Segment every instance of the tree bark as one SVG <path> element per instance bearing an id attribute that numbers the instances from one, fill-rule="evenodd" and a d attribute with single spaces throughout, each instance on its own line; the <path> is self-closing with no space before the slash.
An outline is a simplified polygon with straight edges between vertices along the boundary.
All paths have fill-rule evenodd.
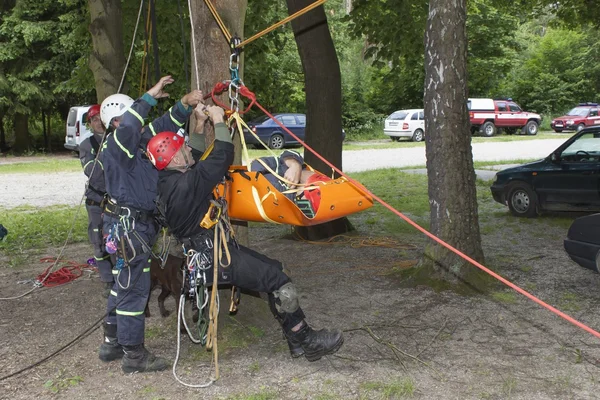
<path id="1" fill-rule="evenodd" d="M 426 146 L 431 232 L 440 238 L 476 260 L 483 261 L 478 215 L 478 210 L 471 143 L 470 127 L 467 106 L 467 73 L 466 0 L 430 0 L 429 13 L 425 35 L 425 106 Z M 461 279 L 477 286 L 481 275 L 478 269 L 436 243 L 432 242 L 426 247 L 426 254 L 432 259 L 434 271 L 444 280 L 456 283 Z"/>
<path id="2" fill-rule="evenodd" d="M 107 97 L 118 92 L 126 62 L 124 51 L 122 28 L 122 13 L 120 0 L 88 0 L 91 22 L 89 29 L 92 37 L 93 50 L 90 56 L 89 66 L 94 75 L 97 98 L 99 104 Z"/>
<path id="3" fill-rule="evenodd" d="M 196 1 L 192 6 L 193 33 L 191 51 L 191 75 L 192 89 L 201 89 L 205 94 L 210 92 L 217 82 L 231 79 L 229 67 L 229 61 L 231 53 L 228 42 L 204 1 Z M 221 0 L 212 2 L 231 35 L 243 38 L 245 14 L 247 6 L 247 0 Z M 236 237 L 241 244 L 248 245 L 247 223 L 242 224 L 236 224 Z M 235 151 L 234 164 L 241 165 L 241 145 L 240 138 L 236 135 L 234 139 Z M 214 131 L 205 128 L 207 145 L 214 141 Z M 228 96 L 224 95 L 219 98 L 223 104 L 229 104 Z M 242 60 L 240 59 L 239 71 L 241 79 L 243 72 Z"/>
<path id="4" fill-rule="evenodd" d="M 30 150 L 31 142 L 28 126 L 28 115 L 20 113 L 15 113 L 13 119 L 14 123 L 13 124 L 15 135 L 15 142 L 13 148 L 14 153 L 20 154 L 24 152 Z"/>
<path id="5" fill-rule="evenodd" d="M 305 134 L 305 143 L 338 168 L 342 168 L 341 76 L 339 63 L 332 38 L 328 27 L 327 18 L 322 5 L 296 18 L 291 22 L 301 61 L 305 78 L 306 110 L 307 120 Z M 312 227 L 297 227 L 296 231 L 301 237 L 311 240 L 321 239 L 354 230 L 347 218 L 340 219 Z M 304 156 L 306 163 L 327 175 L 331 175 L 331 168 L 309 151 L 305 151 Z M 314 0 L 287 0 L 288 11 L 290 15 L 312 4 Z"/>
<path id="6" fill-rule="evenodd" d="M 4 114 L 0 114 L 0 152 L 4 152 L 8 149 L 6 141 L 6 135 L 4 127 Z"/>

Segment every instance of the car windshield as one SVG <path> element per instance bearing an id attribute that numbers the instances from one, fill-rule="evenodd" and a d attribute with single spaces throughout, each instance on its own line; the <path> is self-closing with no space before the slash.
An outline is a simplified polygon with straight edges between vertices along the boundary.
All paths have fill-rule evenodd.
<path id="1" fill-rule="evenodd" d="M 386 119 L 395 120 L 401 120 L 405 119 L 408 114 L 408 112 L 404 111 L 397 111 L 393 113 Z"/>
<path id="2" fill-rule="evenodd" d="M 581 157 L 581 155 L 593 155 L 597 156 L 600 152 L 600 132 L 591 132 L 582 135 L 565 149 L 563 151 L 560 158 L 567 160 L 579 160 Z"/>
<path id="3" fill-rule="evenodd" d="M 257 118 L 251 121 L 251 123 L 256 125 L 261 124 L 268 120 L 270 120 L 270 117 L 266 116 L 262 116 L 262 117 Z"/>
<path id="4" fill-rule="evenodd" d="M 568 112 L 567 115 L 572 116 L 585 116 L 588 114 L 589 108 L 587 107 L 575 107 Z"/>

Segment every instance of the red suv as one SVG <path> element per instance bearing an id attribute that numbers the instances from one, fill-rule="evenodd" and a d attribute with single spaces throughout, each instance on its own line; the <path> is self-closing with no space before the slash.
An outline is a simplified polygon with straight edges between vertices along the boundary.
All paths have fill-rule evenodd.
<path id="1" fill-rule="evenodd" d="M 571 110 L 564 116 L 553 119 L 551 123 L 551 127 L 554 131 L 559 133 L 565 130 L 574 130 L 578 132 L 583 128 L 600 124 L 599 108 L 597 103 L 581 103 L 576 107 Z"/>

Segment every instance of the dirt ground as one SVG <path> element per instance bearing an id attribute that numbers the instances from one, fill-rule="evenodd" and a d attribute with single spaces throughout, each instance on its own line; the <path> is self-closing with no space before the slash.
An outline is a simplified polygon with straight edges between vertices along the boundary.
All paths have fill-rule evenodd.
<path id="1" fill-rule="evenodd" d="M 222 309 L 219 344 L 220 380 L 207 389 L 189 389 L 176 382 L 170 370 L 158 373 L 124 375 L 118 362 L 103 364 L 96 356 L 102 333 L 98 330 L 53 358 L 17 376 L 0 381 L 0 399 L 180 399 L 197 398 L 238 399 L 386 399 L 410 397 L 420 399 L 598 399 L 600 372 L 600 340 L 501 285 L 491 293 L 466 297 L 447 291 L 438 293 L 427 287 L 403 288 L 396 272 L 419 258 L 426 240 L 410 243 L 399 240 L 395 248 L 354 246 L 349 242 L 327 246 L 284 240 L 285 227 L 265 226 L 251 232 L 252 247 L 284 262 L 301 292 L 301 304 L 314 327 L 337 327 L 345 331 L 345 343 L 338 353 L 315 362 L 290 358 L 276 320 L 252 309 L 244 295 L 238 316 L 230 317 Z M 545 217 L 534 220 L 517 220 L 510 230 L 497 230 L 482 237 L 488 266 L 493 266 L 500 274 L 591 327 L 599 330 L 600 276 L 571 263 L 561 245 L 566 229 L 553 227 Z M 0 301 L 0 378 L 43 359 L 97 321 L 106 309 L 97 275 L 86 275 L 72 283 L 54 288 L 38 290 L 18 300 Z M 176 313 L 162 319 L 158 313 L 155 290 L 151 303 L 152 318 L 147 319 L 146 347 L 173 360 L 176 352 Z M 210 373 L 210 359 L 202 349 L 183 337 L 179 373 L 189 383 L 205 383 Z M 37 276 L 48 265 L 35 262 L 16 270 L 0 267 L 0 298 L 24 293 L 30 286 L 16 283 Z M 88 244 L 68 245 L 64 258 L 83 261 L 91 255 Z M 49 249 L 36 257 L 56 255 L 58 249 Z M 167 308 L 174 310 L 173 298 L 167 299 Z"/>

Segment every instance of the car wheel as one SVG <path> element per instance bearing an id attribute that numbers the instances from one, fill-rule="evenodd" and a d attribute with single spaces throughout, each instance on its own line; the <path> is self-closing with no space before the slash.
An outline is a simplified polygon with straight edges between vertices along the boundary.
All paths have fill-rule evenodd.
<path id="1" fill-rule="evenodd" d="M 269 147 L 272 149 L 282 149 L 284 146 L 284 139 L 282 135 L 278 134 L 273 134 L 269 140 Z"/>
<path id="2" fill-rule="evenodd" d="M 538 132 L 538 123 L 534 121 L 528 121 L 526 125 L 523 128 L 523 134 L 530 135 L 536 135 Z"/>
<path id="3" fill-rule="evenodd" d="M 508 195 L 507 198 L 509 210 L 512 214 L 519 217 L 527 217 L 529 218 L 537 216 L 537 208 L 538 204 L 537 195 L 529 185 L 523 182 L 515 182 L 510 184 L 507 190 Z"/>
<path id="4" fill-rule="evenodd" d="M 579 124 L 577 127 L 576 131 L 578 132 L 585 128 L 585 125 L 583 124 Z"/>
<path id="5" fill-rule="evenodd" d="M 489 137 L 494 136 L 496 133 L 496 127 L 493 122 L 489 121 L 486 121 L 482 126 L 481 131 L 484 136 Z"/>
<path id="6" fill-rule="evenodd" d="M 412 140 L 412 141 L 417 142 L 419 142 L 423 141 L 424 134 L 423 130 L 419 129 L 418 129 L 413 133 Z"/>

